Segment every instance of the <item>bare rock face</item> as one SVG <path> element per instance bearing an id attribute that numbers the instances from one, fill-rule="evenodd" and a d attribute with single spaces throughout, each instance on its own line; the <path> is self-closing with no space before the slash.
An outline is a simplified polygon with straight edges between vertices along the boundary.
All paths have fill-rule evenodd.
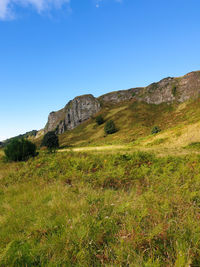
<path id="1" fill-rule="evenodd" d="M 143 88 L 133 88 L 126 90 L 122 90 L 114 92 L 109 93 L 101 96 L 98 98 L 100 101 L 100 102 L 119 103 L 121 102 L 130 100 L 137 96 Z"/>
<path id="2" fill-rule="evenodd" d="M 89 119 L 93 115 L 97 113 L 100 109 L 100 102 L 92 95 L 84 95 L 75 98 L 66 105 L 64 109 L 60 110 L 57 112 L 53 112 L 49 115 L 47 124 L 45 128 L 45 132 L 56 130 L 56 131 L 59 135 L 67 130 L 69 130 L 73 129 L 79 125 L 83 122 Z"/>
<path id="3" fill-rule="evenodd" d="M 54 130 L 59 134 L 69 130 L 73 129 L 79 125 L 83 122 L 87 120 L 100 111 L 101 105 L 108 104 L 117 104 L 124 101 L 128 101 L 132 100 L 145 102 L 151 104 L 156 104 L 176 102 L 183 102 L 189 99 L 194 99 L 200 97 L 200 71 L 189 73 L 183 77 L 175 78 L 168 77 L 156 83 L 151 84 L 146 87 L 137 88 L 133 88 L 126 90 L 122 90 L 114 92 L 109 93 L 96 98 L 92 95 L 85 95 L 77 97 L 71 101 L 62 109 L 56 112 L 52 112 L 49 114 L 48 121 L 44 129 L 44 133 Z"/>
<path id="4" fill-rule="evenodd" d="M 194 99 L 198 97 L 199 97 L 200 91 L 200 72 L 192 72 L 182 77 L 177 78 L 173 78 L 169 77 L 162 80 L 160 82 L 154 83 L 141 90 L 139 96 L 137 100 L 146 102 L 150 104 L 154 104 L 169 103 L 175 101 L 180 102 L 180 103 L 185 101 L 189 99 Z"/>

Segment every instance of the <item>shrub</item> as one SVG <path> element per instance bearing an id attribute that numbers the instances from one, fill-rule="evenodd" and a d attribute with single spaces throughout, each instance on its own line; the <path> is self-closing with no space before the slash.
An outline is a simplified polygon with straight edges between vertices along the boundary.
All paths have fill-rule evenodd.
<path id="1" fill-rule="evenodd" d="M 104 117 L 103 119 L 102 115 L 100 115 L 96 117 L 96 122 L 99 126 L 100 125 L 104 123 Z"/>
<path id="2" fill-rule="evenodd" d="M 104 129 L 106 134 L 112 134 L 116 132 L 117 130 L 115 124 L 111 119 L 110 121 L 108 121 L 105 125 Z"/>
<path id="3" fill-rule="evenodd" d="M 30 140 L 22 139 L 14 139 L 7 145 L 4 151 L 7 159 L 13 161 L 23 161 L 28 159 L 28 158 L 36 156 L 36 145 L 29 141 Z"/>
<path id="4" fill-rule="evenodd" d="M 54 131 L 49 131 L 51 132 L 46 133 L 43 138 L 41 146 L 46 146 L 50 152 L 52 152 L 56 150 L 59 146 L 59 142 L 58 137 L 55 133 Z"/>
<path id="5" fill-rule="evenodd" d="M 157 133 L 161 132 L 161 130 L 158 126 L 154 126 L 152 129 L 151 134 L 157 134 Z"/>

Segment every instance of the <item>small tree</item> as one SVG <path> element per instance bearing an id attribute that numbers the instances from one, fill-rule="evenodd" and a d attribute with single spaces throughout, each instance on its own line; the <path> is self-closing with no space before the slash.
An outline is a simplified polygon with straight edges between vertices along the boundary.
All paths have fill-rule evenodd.
<path id="1" fill-rule="evenodd" d="M 100 125 L 104 123 L 104 117 L 103 119 L 102 115 L 100 115 L 96 117 L 96 122 L 99 126 Z"/>
<path id="2" fill-rule="evenodd" d="M 157 134 L 157 133 L 161 132 L 161 130 L 158 126 L 154 126 L 152 129 L 151 134 Z"/>
<path id="3" fill-rule="evenodd" d="M 104 129 L 105 133 L 108 134 L 112 134 L 116 132 L 117 130 L 115 124 L 111 119 L 110 121 L 106 122 Z"/>
<path id="4" fill-rule="evenodd" d="M 33 157 L 37 155 L 36 150 L 36 145 L 26 139 L 13 139 L 6 147 L 4 151 L 7 159 L 13 161 L 24 161 L 31 157 Z"/>
<path id="5" fill-rule="evenodd" d="M 46 133 L 43 138 L 41 146 L 46 146 L 48 148 L 49 152 L 53 152 L 54 151 L 59 147 L 59 143 L 58 136 L 56 135 L 54 131 L 49 131 L 51 132 Z"/>

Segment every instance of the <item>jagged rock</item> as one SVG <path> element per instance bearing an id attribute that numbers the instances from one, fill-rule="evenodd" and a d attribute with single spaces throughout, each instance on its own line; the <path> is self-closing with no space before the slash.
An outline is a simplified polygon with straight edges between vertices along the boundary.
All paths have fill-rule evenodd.
<path id="1" fill-rule="evenodd" d="M 98 112 L 104 104 L 113 103 L 117 104 L 124 101 L 128 101 L 132 99 L 136 101 L 141 101 L 151 104 L 170 103 L 174 101 L 179 102 L 183 102 L 189 99 L 194 98 L 198 98 L 200 94 L 200 71 L 192 72 L 182 77 L 177 78 L 173 78 L 169 77 L 161 80 L 146 87 L 137 88 L 133 88 L 126 90 L 122 90 L 114 92 L 109 93 L 96 98 L 92 95 L 85 95 L 77 97 L 73 100 L 68 103 L 64 108 L 56 112 L 49 113 L 48 121 L 45 127 L 44 132 L 55 130 L 59 135 L 67 130 L 73 129 L 83 122 L 90 118 Z"/>
<path id="2" fill-rule="evenodd" d="M 183 102 L 189 99 L 195 98 L 199 97 L 200 91 L 200 73 L 199 71 L 197 72 L 192 72 L 182 77 L 177 78 L 173 78 L 169 77 L 164 79 L 157 83 L 154 83 L 148 86 L 142 90 L 140 92 L 138 100 L 146 102 L 152 104 L 156 104 L 167 103 L 175 101 L 179 102 Z"/>
<path id="3" fill-rule="evenodd" d="M 122 90 L 113 92 L 103 95 L 98 98 L 101 103 L 107 102 L 112 103 L 119 103 L 123 101 L 127 101 L 132 99 L 136 97 L 138 97 L 137 96 L 143 88 L 133 88 L 126 90 Z"/>
<path id="4" fill-rule="evenodd" d="M 75 98 L 66 105 L 65 108 L 57 112 L 53 112 L 49 114 L 48 122 L 45 128 L 45 132 L 56 130 L 56 131 L 59 135 L 67 130 L 73 129 L 83 122 L 89 119 L 93 115 L 97 113 L 100 109 L 100 102 L 92 95 L 84 95 Z"/>

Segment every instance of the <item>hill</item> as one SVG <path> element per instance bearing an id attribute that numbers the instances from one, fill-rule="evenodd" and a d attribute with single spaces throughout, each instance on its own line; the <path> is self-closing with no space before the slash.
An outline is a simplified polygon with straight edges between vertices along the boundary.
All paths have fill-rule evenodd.
<path id="1" fill-rule="evenodd" d="M 45 132 L 51 131 L 55 131 L 59 134 L 63 133 L 68 130 L 72 130 L 82 123 L 90 118 L 103 109 L 105 106 L 113 104 L 117 105 L 122 103 L 126 101 L 130 101 L 143 102 L 149 104 L 156 104 L 156 105 L 164 103 L 181 103 L 186 101 L 190 99 L 197 99 L 200 94 L 200 71 L 196 72 L 192 72 L 182 77 L 177 78 L 173 78 L 169 77 L 162 80 L 160 82 L 154 83 L 146 87 L 140 88 L 134 88 L 127 90 L 123 90 L 109 93 L 96 98 L 92 95 L 85 95 L 79 96 L 72 100 L 62 109 L 56 112 L 52 112 L 49 114 L 48 121 L 44 129 Z"/>
<path id="2" fill-rule="evenodd" d="M 140 88 L 110 93 L 97 99 L 90 95 L 75 98 L 61 111 L 50 114 L 50 119 L 44 130 L 40 131 L 33 140 L 39 145 L 44 133 L 52 128 L 57 131 L 62 149 L 52 154 L 39 149 L 39 155 L 24 162 L 8 162 L 4 157 L 4 152 L 0 150 L 0 266 L 126 266 L 163 267 L 174 266 L 179 267 L 200 266 L 200 233 L 199 229 L 200 209 L 200 124 L 199 73 L 195 72 L 180 78 L 168 78 L 146 88 Z M 104 131 L 105 122 L 113 119 L 118 131 L 107 136 Z M 99 114 L 105 119 L 101 126 L 96 123 L 96 118 Z M 153 126 L 158 126 L 162 131 L 156 134 L 151 133 Z M 176 80 L 180 81 L 179 86 L 172 86 Z M 67 113 L 68 125 L 64 122 Z M 142 91 L 143 99 L 138 98 Z M 183 85 L 188 87 L 182 92 Z M 92 110 L 87 119 L 88 110 Z M 57 114 L 60 120 L 57 126 Z M 168 98 L 169 91 L 173 98 Z"/>
<path id="3" fill-rule="evenodd" d="M 39 133 L 38 132 L 37 130 L 33 130 L 31 131 L 24 133 L 26 134 L 21 134 L 17 136 L 10 138 L 2 142 L 0 142 L 0 148 L 3 147 L 4 147 L 8 144 L 14 139 L 30 138 L 37 137 L 35 136 Z"/>
<path id="4" fill-rule="evenodd" d="M 50 114 L 49 119 L 44 132 L 55 129 L 59 134 L 59 138 L 61 147 L 75 147 L 112 145 L 127 145 L 146 150 L 152 149 L 159 150 L 174 149 L 172 148 L 180 149 L 200 140 L 199 127 L 200 105 L 199 101 L 200 85 L 200 72 L 192 72 L 182 77 L 176 78 L 167 78 L 144 88 L 136 88 L 114 92 L 95 98 L 89 95 L 78 97 L 68 103 L 64 109 Z M 114 120 L 118 131 L 111 135 L 106 135 L 104 131 L 105 124 L 108 120 Z M 105 122 L 102 126 L 97 125 L 95 118 L 101 114 Z M 151 131 L 154 126 L 159 126 L 161 133 L 152 136 Z M 42 135 L 35 140 L 38 145 L 41 141 Z M 68 125 L 64 118 L 70 119 L 74 118 Z M 88 115 L 88 109 L 91 111 Z M 59 114 L 59 120 L 56 119 Z"/>

